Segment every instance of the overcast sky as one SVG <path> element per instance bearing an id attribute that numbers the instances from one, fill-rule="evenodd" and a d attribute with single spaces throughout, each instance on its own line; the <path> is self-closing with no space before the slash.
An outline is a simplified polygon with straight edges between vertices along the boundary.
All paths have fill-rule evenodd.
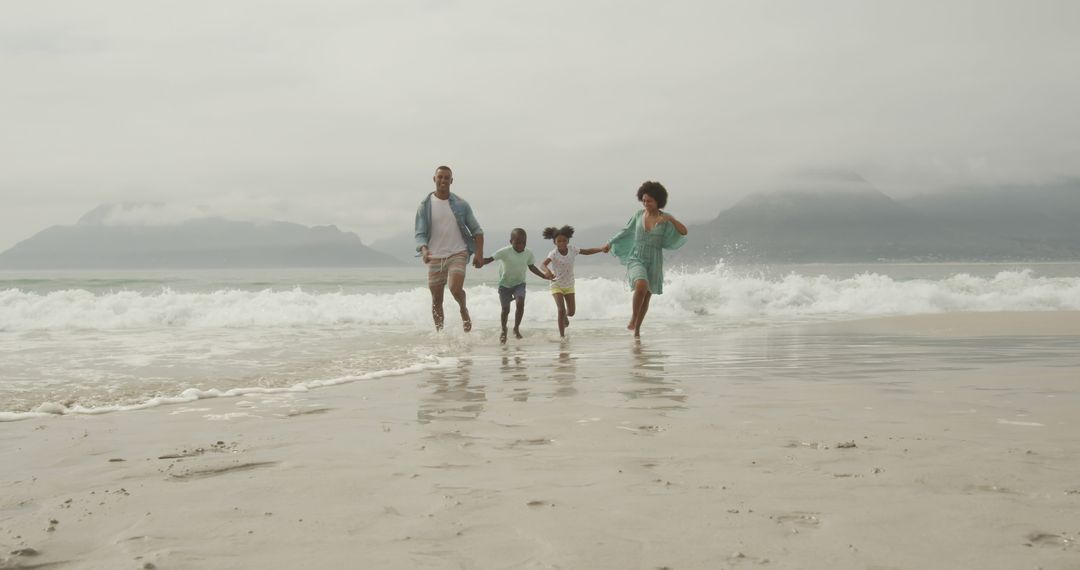
<path id="1" fill-rule="evenodd" d="M 456 170 L 453 190 L 471 202 L 482 224 L 492 227 L 622 223 L 637 206 L 633 193 L 644 179 L 658 179 L 670 189 L 669 211 L 688 221 L 710 218 L 748 192 L 771 187 L 784 173 L 813 168 L 852 168 L 891 196 L 980 184 L 1037 182 L 1080 175 L 1080 1 L 637 1 L 263 0 L 4 0 L 0 6 L 0 251 L 52 224 L 70 224 L 102 202 L 164 202 L 179 214 L 200 212 L 338 226 L 365 239 L 411 231 L 416 204 L 431 189 L 434 166 L 446 163 Z"/>

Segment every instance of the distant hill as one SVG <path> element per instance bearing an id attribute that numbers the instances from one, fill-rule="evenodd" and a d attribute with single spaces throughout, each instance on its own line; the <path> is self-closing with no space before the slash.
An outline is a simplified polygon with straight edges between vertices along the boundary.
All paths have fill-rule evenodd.
<path id="1" fill-rule="evenodd" d="M 895 261 L 1051 259 L 1080 259 L 1080 187 L 1073 185 L 1035 189 L 1004 188 L 993 191 L 954 192 L 922 196 L 901 202 L 889 198 L 855 173 L 815 173 L 774 191 L 751 194 L 707 224 L 691 226 L 691 241 L 677 256 L 686 259 L 721 258 L 733 261 Z"/>
<path id="2" fill-rule="evenodd" d="M 386 266 L 401 265 L 398 260 L 365 246 L 357 235 L 329 226 L 309 227 L 281 221 L 256 222 L 236 221 L 210 217 L 165 224 L 109 223 L 118 214 L 143 205 L 122 204 L 102 206 L 90 212 L 73 225 L 49 227 L 0 254 L 0 267 L 16 269 L 167 268 L 208 268 Z"/>
<path id="3" fill-rule="evenodd" d="M 370 244 L 372 248 L 407 263 L 419 263 L 415 257 L 415 244 L 413 232 L 409 229 L 393 236 L 377 240 Z M 579 227 L 575 226 L 575 236 L 572 240 L 573 244 L 582 248 L 602 246 L 613 235 L 619 230 L 622 226 L 607 226 Z M 527 247 L 542 259 L 554 246 L 552 241 L 542 239 L 542 231 L 545 226 L 534 224 L 524 228 L 528 235 Z M 512 228 L 490 228 L 485 226 L 485 255 L 489 255 L 498 249 L 509 244 L 509 236 Z M 578 263 L 588 263 L 602 262 L 610 256 L 594 255 L 578 258 Z M 629 210 L 627 217 L 633 212 Z"/>
<path id="4" fill-rule="evenodd" d="M 938 224 L 968 233 L 989 234 L 1008 241 L 1032 257 L 1078 259 L 1080 251 L 1080 181 L 1073 180 L 1038 186 L 1008 186 L 962 189 L 946 193 L 926 194 L 903 200 L 902 204 Z"/>

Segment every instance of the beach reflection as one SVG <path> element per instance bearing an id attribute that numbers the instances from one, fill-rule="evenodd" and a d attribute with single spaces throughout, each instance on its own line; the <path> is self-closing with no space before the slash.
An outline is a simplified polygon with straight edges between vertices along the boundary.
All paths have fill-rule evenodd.
<path id="1" fill-rule="evenodd" d="M 685 409 L 687 398 L 681 386 L 667 372 L 665 368 L 668 357 L 666 353 L 658 349 L 646 346 L 640 340 L 636 340 L 632 348 L 633 366 L 629 371 L 630 387 L 619 391 L 629 399 L 641 401 L 649 408 L 658 409 Z"/>
<path id="2" fill-rule="evenodd" d="M 555 386 L 554 397 L 571 397 L 578 394 L 578 389 L 574 386 L 577 372 L 576 357 L 571 354 L 568 347 L 564 346 L 560 352 L 551 377 Z"/>
<path id="3" fill-rule="evenodd" d="M 531 394 L 527 369 L 527 360 L 525 353 L 521 347 L 510 347 L 504 346 L 503 351 L 500 370 L 502 379 L 506 382 L 510 390 L 511 399 L 518 402 L 527 402 Z"/>
<path id="4" fill-rule="evenodd" d="M 423 424 L 441 421 L 464 421 L 477 419 L 484 410 L 487 398 L 483 385 L 478 383 L 472 383 L 472 367 L 473 363 L 471 358 L 461 358 L 457 368 L 432 371 L 425 387 L 428 391 L 427 395 L 420 400 L 417 416 L 419 422 Z"/>

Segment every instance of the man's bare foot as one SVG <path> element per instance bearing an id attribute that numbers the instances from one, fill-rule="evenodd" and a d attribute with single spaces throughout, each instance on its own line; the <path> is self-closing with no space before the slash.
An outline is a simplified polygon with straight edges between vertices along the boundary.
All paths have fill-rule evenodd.
<path id="1" fill-rule="evenodd" d="M 524 338 L 523 337 L 520 332 L 516 329 L 513 331 L 514 333 L 515 338 L 520 339 Z"/>
<path id="2" fill-rule="evenodd" d="M 507 340 L 507 331 L 503 330 L 500 335 L 500 343 L 505 344 Z"/>
<path id="3" fill-rule="evenodd" d="M 463 325 L 463 329 L 466 333 L 471 331 L 472 325 L 469 313 L 467 309 L 462 309 L 461 314 Z"/>

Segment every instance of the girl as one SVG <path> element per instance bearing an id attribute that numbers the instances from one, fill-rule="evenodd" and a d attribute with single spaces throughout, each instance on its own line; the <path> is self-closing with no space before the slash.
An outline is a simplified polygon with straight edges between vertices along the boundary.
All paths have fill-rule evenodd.
<path id="1" fill-rule="evenodd" d="M 577 255 L 589 255 L 607 251 L 604 247 L 582 249 L 569 245 L 569 241 L 574 232 L 574 228 L 568 225 L 559 228 L 549 227 L 543 230 L 543 238 L 553 240 L 556 247 L 551 251 L 541 265 L 551 282 L 551 289 L 558 311 L 558 326 L 561 338 L 565 336 L 565 329 L 569 324 L 569 318 L 575 314 L 575 299 L 573 266 Z"/>

